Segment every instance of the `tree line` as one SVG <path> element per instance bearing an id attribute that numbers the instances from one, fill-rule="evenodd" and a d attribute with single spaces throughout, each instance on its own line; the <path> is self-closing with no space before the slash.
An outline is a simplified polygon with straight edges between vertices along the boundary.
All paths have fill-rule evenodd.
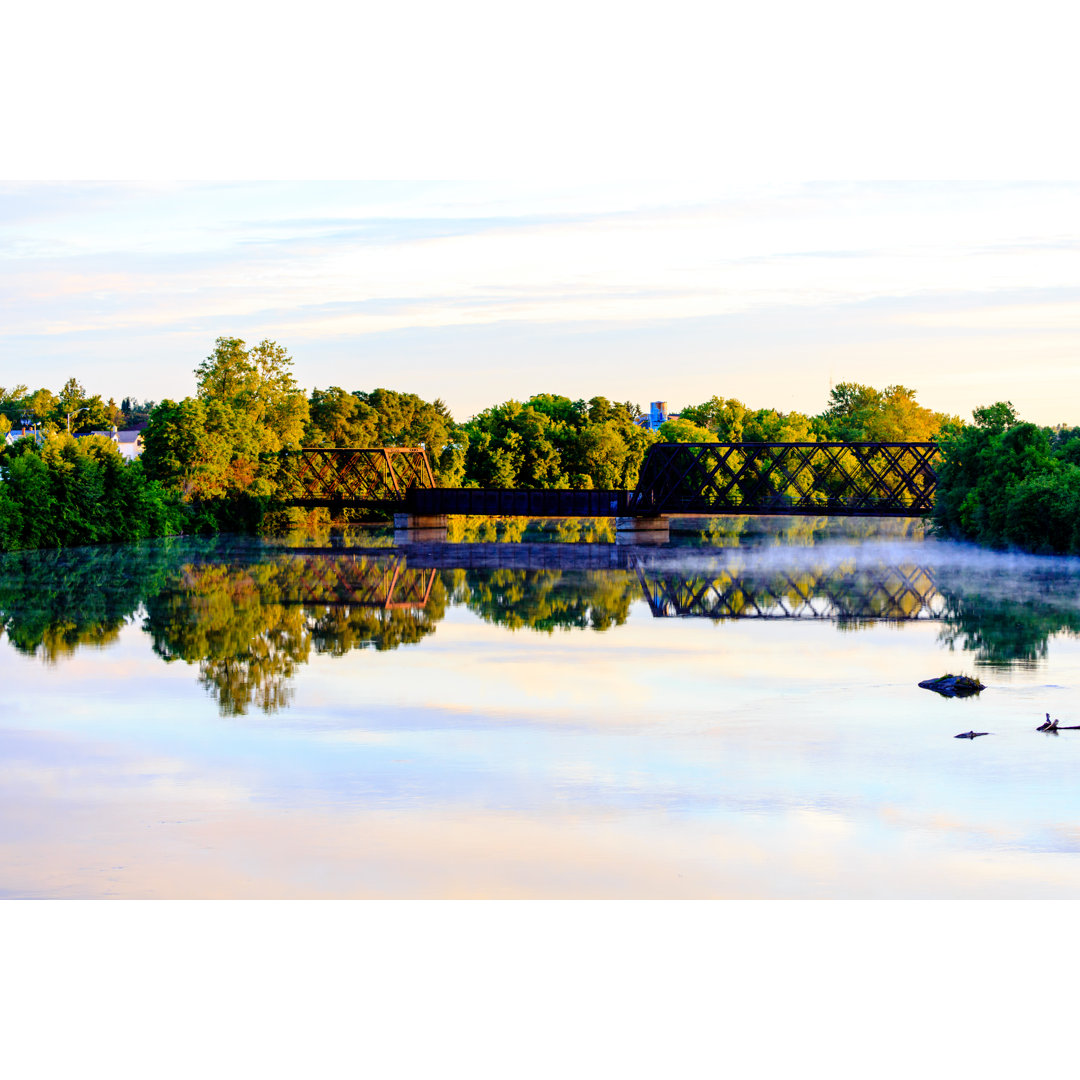
<path id="1" fill-rule="evenodd" d="M 100 394 L 90 395 L 79 381 L 73 376 L 55 393 L 47 388 L 30 391 L 27 385 L 0 386 L 0 439 L 4 439 L 12 429 L 28 428 L 41 435 L 68 431 L 78 434 L 112 429 L 128 430 L 146 423 L 156 403 L 127 396 L 118 405 L 112 396 L 106 402 Z"/>
<path id="2" fill-rule="evenodd" d="M 460 424 L 443 402 L 383 388 L 349 391 L 336 385 L 306 393 L 296 382 L 287 349 L 268 339 L 250 347 L 240 339 L 222 337 L 195 371 L 195 394 L 179 401 L 143 402 L 90 396 L 75 378 L 57 392 L 0 387 L 0 434 L 29 419 L 35 432 L 0 451 L 0 550 L 134 539 L 185 532 L 251 531 L 288 523 L 278 500 L 281 477 L 278 451 L 311 446 L 425 446 L 440 486 L 541 489 L 633 488 L 648 447 L 655 442 L 938 441 L 945 459 L 941 491 L 955 493 L 960 474 L 948 464 L 984 429 L 978 409 L 974 426 L 918 404 L 915 391 L 897 384 L 881 390 L 855 382 L 832 387 L 825 408 L 816 415 L 749 407 L 737 399 L 714 396 L 649 431 L 638 405 L 597 396 L 585 401 L 548 393 L 494 405 Z M 1063 551 L 1056 532 L 1052 541 L 989 527 L 973 509 L 955 510 L 949 493 L 938 523 L 944 531 L 981 540 L 1036 544 Z M 141 459 L 125 464 L 109 439 L 73 438 L 78 432 L 139 423 L 146 416 Z M 1030 486 L 1016 497 L 1036 498 Z M 1050 499 L 1044 484 L 1037 498 Z M 976 499 L 991 498 L 981 487 Z"/>

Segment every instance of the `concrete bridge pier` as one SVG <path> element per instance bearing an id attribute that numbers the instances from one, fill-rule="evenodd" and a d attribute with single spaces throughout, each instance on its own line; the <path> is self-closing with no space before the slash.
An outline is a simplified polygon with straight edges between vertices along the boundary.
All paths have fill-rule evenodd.
<path id="1" fill-rule="evenodd" d="M 624 544 L 663 544 L 669 540 L 669 518 L 663 514 L 655 516 L 629 516 L 616 518 L 616 542 Z"/>
<path id="2" fill-rule="evenodd" d="M 395 513 L 393 517 L 394 521 L 394 540 L 417 542 L 445 542 L 447 538 L 448 515 L 421 515 L 409 513 Z"/>

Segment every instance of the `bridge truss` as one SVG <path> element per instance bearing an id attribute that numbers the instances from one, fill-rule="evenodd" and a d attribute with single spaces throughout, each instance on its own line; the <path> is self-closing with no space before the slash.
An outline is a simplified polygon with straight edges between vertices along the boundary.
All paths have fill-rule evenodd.
<path id="1" fill-rule="evenodd" d="M 936 484 L 937 445 L 931 443 L 659 443 L 649 447 L 634 491 L 528 491 L 437 488 L 424 448 L 314 448 L 281 454 L 282 495 L 287 504 L 299 507 L 364 508 L 407 511 L 420 515 L 468 514 L 555 517 L 710 515 L 736 514 L 883 516 L 923 516 L 932 510 Z"/>
<path id="2" fill-rule="evenodd" d="M 646 515 L 699 514 L 827 514 L 861 516 L 918 516 L 931 512 L 936 484 L 935 462 L 938 451 L 934 443 L 658 443 L 649 448 L 641 469 L 639 483 L 629 499 L 629 514 Z"/>
<path id="3" fill-rule="evenodd" d="M 307 508 L 323 506 L 331 507 L 382 508 L 402 507 L 410 490 L 435 488 L 435 480 L 424 448 L 379 447 L 375 448 L 309 448 L 281 454 L 281 492 L 289 505 Z"/>

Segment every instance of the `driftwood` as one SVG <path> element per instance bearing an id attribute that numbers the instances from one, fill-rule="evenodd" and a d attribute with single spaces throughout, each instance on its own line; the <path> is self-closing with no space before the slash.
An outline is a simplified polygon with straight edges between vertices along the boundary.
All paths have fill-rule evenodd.
<path id="1" fill-rule="evenodd" d="M 985 687 L 979 679 L 961 675 L 947 674 L 938 678 L 925 680 L 919 683 L 919 687 L 932 690 L 947 697 L 965 697 L 981 692 Z"/>
<path id="2" fill-rule="evenodd" d="M 992 733 L 982 732 L 968 731 L 970 732 L 959 734 L 953 737 L 960 739 L 972 739 Z"/>
<path id="3" fill-rule="evenodd" d="M 1060 725 L 1059 720 L 1051 720 L 1049 713 L 1046 713 L 1046 718 L 1045 722 L 1037 727 L 1037 731 L 1053 733 L 1057 733 L 1062 730 L 1080 730 L 1080 725 Z"/>

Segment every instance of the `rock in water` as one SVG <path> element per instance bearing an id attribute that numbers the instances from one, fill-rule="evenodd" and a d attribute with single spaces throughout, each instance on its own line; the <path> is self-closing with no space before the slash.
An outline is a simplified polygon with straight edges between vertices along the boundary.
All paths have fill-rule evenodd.
<path id="1" fill-rule="evenodd" d="M 925 680 L 919 683 L 919 687 L 929 689 L 948 697 L 964 697 L 979 693 L 985 688 L 979 679 L 963 675 L 947 674 L 938 678 Z"/>

